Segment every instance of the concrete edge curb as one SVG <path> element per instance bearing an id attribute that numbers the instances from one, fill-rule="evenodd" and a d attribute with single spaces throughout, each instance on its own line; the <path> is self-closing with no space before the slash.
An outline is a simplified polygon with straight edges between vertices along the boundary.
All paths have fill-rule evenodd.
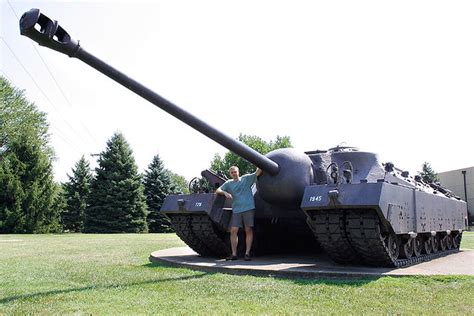
<path id="1" fill-rule="evenodd" d="M 177 262 L 173 260 L 168 260 L 165 258 L 154 257 L 150 255 L 149 261 L 153 263 L 162 263 L 172 267 L 182 268 L 186 268 L 197 271 L 201 271 L 209 273 L 223 273 L 233 275 L 249 275 L 261 277 L 297 278 L 310 279 L 355 279 L 378 278 L 384 276 L 389 276 L 402 277 L 406 275 L 392 275 L 370 274 L 358 273 L 336 272 L 317 272 L 295 271 L 278 271 L 258 269 L 231 268 L 221 267 L 212 267 L 190 264 L 192 263 L 187 263 Z"/>
<path id="2" fill-rule="evenodd" d="M 336 271 L 328 269 L 322 268 L 310 270 L 304 267 L 300 268 L 283 270 L 276 270 L 265 268 L 247 268 L 240 266 L 232 266 L 214 265 L 210 266 L 199 262 L 192 262 L 189 255 L 176 255 L 172 256 L 166 255 L 160 256 L 159 251 L 151 253 L 148 260 L 152 263 L 164 264 L 171 267 L 184 268 L 211 273 L 222 273 L 234 275 L 250 275 L 262 277 L 292 278 L 311 279 L 342 279 L 349 280 L 376 279 L 382 277 L 408 277 L 431 276 L 441 275 L 454 276 L 463 276 L 466 274 L 438 274 L 428 275 L 408 273 L 388 273 L 394 271 L 402 272 L 404 269 L 382 270 L 377 271 L 375 267 L 373 271 L 344 271 L 342 266 L 340 271 Z M 178 250 L 186 247 L 166 249 L 169 251 L 174 249 Z M 210 260 L 206 258 L 205 260 Z"/>

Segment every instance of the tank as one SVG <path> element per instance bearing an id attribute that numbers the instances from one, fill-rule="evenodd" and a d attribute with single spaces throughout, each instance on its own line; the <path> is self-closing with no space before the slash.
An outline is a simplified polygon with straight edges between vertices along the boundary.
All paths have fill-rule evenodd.
<path id="1" fill-rule="evenodd" d="M 216 142 L 263 170 L 257 181 L 254 196 L 256 206 L 254 254 L 285 252 L 289 251 L 317 253 L 320 245 L 336 263 L 397 267 L 409 265 L 458 251 L 463 231 L 466 227 L 467 215 L 466 203 L 450 192 L 436 184 L 426 184 L 417 176 L 413 177 L 397 168 L 391 163 L 381 164 L 374 153 L 360 151 L 352 147 L 337 147 L 327 150 L 300 152 L 291 148 L 279 149 L 263 155 L 220 131 L 89 53 L 55 21 L 48 18 L 37 9 L 31 9 L 20 18 L 20 34 L 27 36 L 41 45 L 78 59 L 89 65 Z M 211 184 L 211 192 L 203 193 L 170 195 L 165 200 L 160 211 L 169 217 L 177 234 L 185 243 L 202 256 L 223 257 L 229 254 L 227 228 L 231 212 L 231 203 L 222 196 L 211 193 L 226 180 L 222 175 L 206 169 L 202 174 Z"/>
<path id="2" fill-rule="evenodd" d="M 449 191 L 435 183 L 424 183 L 419 175 L 410 176 L 408 172 L 396 168 L 392 162 L 380 163 L 377 156 L 373 153 L 360 151 L 351 147 L 336 147 L 327 151 L 307 152 L 313 163 L 315 183 L 305 188 L 301 208 L 307 216 L 308 223 L 322 247 L 334 261 L 344 264 L 363 264 L 375 266 L 401 267 L 439 257 L 459 250 L 463 230 L 467 227 L 467 208 L 466 203 Z"/>

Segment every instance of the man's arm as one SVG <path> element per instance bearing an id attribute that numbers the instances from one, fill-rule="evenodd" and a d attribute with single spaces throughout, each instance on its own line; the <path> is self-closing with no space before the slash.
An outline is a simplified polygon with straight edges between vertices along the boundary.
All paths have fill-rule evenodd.
<path id="1" fill-rule="evenodd" d="M 229 193 L 225 191 L 224 191 L 220 188 L 219 188 L 215 191 L 217 195 L 218 194 L 223 195 L 227 198 L 232 199 L 232 195 Z"/>
<path id="2" fill-rule="evenodd" d="M 245 178 L 246 183 L 252 185 L 257 182 L 257 177 L 261 175 L 262 171 L 260 168 L 259 168 L 258 167 L 254 173 L 247 174 L 242 177 L 243 178 Z"/>

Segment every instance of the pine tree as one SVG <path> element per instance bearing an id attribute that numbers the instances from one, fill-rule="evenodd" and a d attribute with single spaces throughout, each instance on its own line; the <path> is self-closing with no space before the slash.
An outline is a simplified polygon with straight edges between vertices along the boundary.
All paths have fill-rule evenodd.
<path id="1" fill-rule="evenodd" d="M 170 172 L 164 168 L 163 162 L 157 154 L 153 159 L 145 173 L 144 179 L 143 181 L 145 189 L 145 195 L 149 212 L 147 219 L 148 227 L 150 232 L 157 233 L 169 232 L 172 231 L 170 222 L 168 218 L 159 212 L 165 198 L 175 190 L 170 176 Z"/>
<path id="2" fill-rule="evenodd" d="M 64 195 L 66 199 L 66 208 L 62 215 L 63 228 L 72 232 L 79 232 L 83 231 L 85 211 L 90 192 L 90 186 L 92 178 L 92 174 L 90 168 L 89 163 L 83 155 L 80 160 L 77 162 L 72 170 L 72 176 L 68 175 L 69 180 L 63 185 L 64 191 Z"/>
<path id="3" fill-rule="evenodd" d="M 0 233 L 37 233 L 56 232 L 60 230 L 58 204 L 58 187 L 53 179 L 52 162 L 55 154 L 49 144 L 48 125 L 45 113 L 38 111 L 35 105 L 29 102 L 25 97 L 23 92 L 11 86 L 8 81 L 0 76 L 0 218 Z"/>
<path id="4" fill-rule="evenodd" d="M 422 165 L 422 171 L 418 173 L 422 178 L 423 181 L 427 183 L 438 182 L 439 180 L 437 173 L 434 170 L 431 166 L 430 163 L 425 161 Z"/>
<path id="5" fill-rule="evenodd" d="M 64 191 L 63 185 L 59 183 L 55 183 L 56 191 L 57 193 L 52 206 L 52 210 L 51 214 L 59 219 L 58 222 L 58 227 L 57 231 L 59 232 L 63 232 L 64 231 L 64 227 L 62 221 L 62 216 L 64 213 L 67 207 L 67 202 L 66 197 Z"/>
<path id="6" fill-rule="evenodd" d="M 95 233 L 130 233 L 147 232 L 147 226 L 146 220 L 147 210 L 141 179 L 130 147 L 121 133 L 115 133 L 107 143 L 105 151 L 101 153 L 98 162 L 99 166 L 95 169 L 96 173 L 96 177 L 92 180 L 88 206 L 85 215 L 84 232 Z"/>

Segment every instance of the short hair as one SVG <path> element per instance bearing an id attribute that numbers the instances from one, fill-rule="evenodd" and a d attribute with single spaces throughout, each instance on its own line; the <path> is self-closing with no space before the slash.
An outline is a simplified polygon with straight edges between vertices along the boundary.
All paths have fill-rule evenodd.
<path id="1" fill-rule="evenodd" d="M 233 170 L 235 170 L 239 171 L 239 168 L 236 166 L 232 166 L 229 168 L 229 172 Z"/>

